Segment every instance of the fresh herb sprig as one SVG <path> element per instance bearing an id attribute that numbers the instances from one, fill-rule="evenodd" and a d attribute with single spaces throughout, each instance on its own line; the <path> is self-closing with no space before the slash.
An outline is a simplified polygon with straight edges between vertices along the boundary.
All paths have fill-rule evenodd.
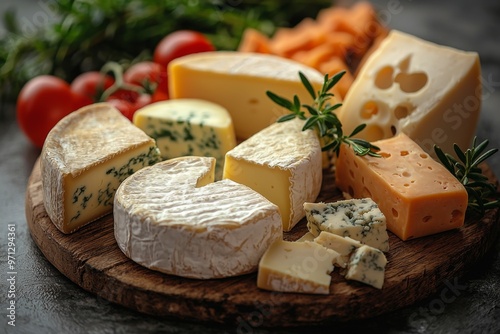
<path id="1" fill-rule="evenodd" d="M 464 153 L 457 144 L 453 146 L 457 159 L 448 153 L 444 153 L 440 147 L 435 144 L 434 149 L 436 155 L 444 167 L 454 175 L 464 186 L 468 194 L 468 209 L 476 213 L 480 216 L 484 215 L 486 210 L 500 206 L 500 201 L 492 198 L 499 197 L 495 185 L 489 181 L 487 176 L 483 175 L 479 165 L 498 151 L 497 147 L 484 152 L 489 142 L 485 140 L 477 145 L 477 137 L 473 138 L 472 148 L 468 148 Z"/>
<path id="2" fill-rule="evenodd" d="M 358 126 L 348 135 L 343 134 L 342 125 L 334 111 L 342 105 L 341 103 L 331 104 L 328 102 L 334 95 L 331 90 L 343 76 L 346 72 L 342 71 L 329 78 L 328 74 L 325 75 L 323 84 L 320 90 L 316 92 L 307 77 L 301 72 L 299 72 L 300 80 L 313 99 L 312 105 L 305 104 L 301 104 L 299 97 L 294 94 L 293 101 L 277 95 L 270 91 L 266 92 L 267 96 L 277 104 L 291 111 L 291 113 L 278 118 L 277 122 L 283 122 L 298 118 L 305 121 L 302 131 L 315 128 L 320 138 L 324 141 L 323 151 L 333 150 L 338 156 L 341 144 L 344 143 L 352 147 L 356 155 L 362 156 L 367 155 L 377 157 L 381 156 L 377 153 L 378 147 L 365 140 L 353 137 L 365 128 L 366 124 L 362 124 Z"/>

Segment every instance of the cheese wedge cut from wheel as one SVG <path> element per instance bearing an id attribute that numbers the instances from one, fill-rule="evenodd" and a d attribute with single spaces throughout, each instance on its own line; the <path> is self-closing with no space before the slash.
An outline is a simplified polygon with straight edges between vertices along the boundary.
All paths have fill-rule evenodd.
<path id="1" fill-rule="evenodd" d="M 433 159 L 405 134 L 400 134 L 391 138 L 373 142 L 380 150 L 381 157 L 357 156 L 350 147 L 343 145 L 336 163 L 335 183 L 344 192 L 355 198 L 372 198 L 377 204 L 386 217 L 387 229 L 403 240 L 425 236 L 457 228 L 463 226 L 467 207 L 468 195 L 463 185 L 444 167 Z"/>
<path id="2" fill-rule="evenodd" d="M 329 203 L 304 203 L 304 207 L 306 214 L 308 230 L 316 237 L 320 235 L 321 231 L 325 231 L 339 235 L 343 237 L 349 237 L 385 252 L 389 251 L 389 238 L 387 232 L 386 218 L 377 205 L 371 198 L 345 200 Z"/>
<path id="3" fill-rule="evenodd" d="M 262 289 L 274 291 L 303 293 L 320 294 L 328 294 L 331 280 L 330 274 L 334 269 L 333 263 L 337 260 L 339 254 L 316 243 L 308 241 L 298 242 L 294 242 L 279 240 L 272 244 L 262 257 L 259 266 L 257 281 L 257 286 Z"/>
<path id="4" fill-rule="evenodd" d="M 224 51 L 198 53 L 186 56 L 173 60 L 169 65 L 169 97 L 174 98 L 196 98 L 211 101 L 225 107 L 231 115 L 235 128 L 237 138 L 246 139 L 275 122 L 277 118 L 290 112 L 274 103 L 266 94 L 268 90 L 291 100 L 296 94 L 302 103 L 309 104 L 313 102 L 311 97 L 300 81 L 299 71 L 303 72 L 311 82 L 317 92 L 321 87 L 323 82 L 323 75 L 315 69 L 291 60 L 267 54 L 248 53 Z"/>
<path id="5" fill-rule="evenodd" d="M 201 279 L 220 278 L 241 275 L 255 271 L 262 256 L 266 250 L 273 242 L 282 238 L 281 218 L 277 207 L 259 194 L 247 187 L 229 180 L 214 181 L 215 158 L 206 157 L 181 157 L 161 162 L 137 172 L 122 183 L 115 196 L 114 215 L 115 237 L 119 247 L 124 254 L 139 264 L 154 270 L 183 277 Z"/>
<path id="6" fill-rule="evenodd" d="M 203 156 L 216 158 L 216 180 L 220 180 L 222 175 L 225 153 L 236 146 L 236 140 L 232 120 L 227 110 L 221 106 L 211 102 L 197 99 L 174 99 L 154 103 L 137 110 L 133 118 L 134 124 L 155 140 L 164 160 L 182 156 Z"/>
<path id="7" fill-rule="evenodd" d="M 322 179 L 322 153 L 319 141 L 315 132 L 311 130 L 302 131 L 303 121 L 296 119 L 291 121 L 280 123 L 275 123 L 256 134 L 231 150 L 226 155 L 223 178 L 232 180 L 250 187 L 264 196 L 280 208 L 284 231 L 290 231 L 305 215 L 303 203 L 307 201 L 315 201 L 321 189 Z"/>
<path id="8" fill-rule="evenodd" d="M 136 127 L 116 109 L 105 103 L 101 103 L 81 108 L 62 119 L 49 133 L 43 147 L 40 157 L 44 206 L 48 215 L 57 228 L 64 233 L 70 233 L 95 220 L 111 212 L 115 192 L 121 182 L 139 169 L 153 164 L 161 160 L 160 154 L 153 139 Z"/>
<path id="9" fill-rule="evenodd" d="M 365 123 L 367 127 L 356 136 L 371 141 L 388 138 L 400 133 L 405 133 L 429 154 L 434 156 L 433 145 L 437 144 L 446 152 L 453 154 L 453 143 L 463 148 L 469 147 L 475 134 L 481 107 L 482 88 L 479 55 L 475 52 L 467 52 L 435 44 L 393 29 L 372 54 L 363 66 L 344 99 L 339 115 L 345 133 L 349 133 L 360 124 Z"/>

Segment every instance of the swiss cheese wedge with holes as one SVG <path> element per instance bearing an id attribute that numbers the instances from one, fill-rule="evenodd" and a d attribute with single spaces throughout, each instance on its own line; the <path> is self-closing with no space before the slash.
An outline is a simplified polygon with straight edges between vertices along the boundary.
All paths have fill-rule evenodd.
<path id="1" fill-rule="evenodd" d="M 404 133 L 391 138 L 372 143 L 379 147 L 382 157 L 357 156 L 350 147 L 343 145 L 336 163 L 335 183 L 344 192 L 355 198 L 370 197 L 375 201 L 386 217 L 387 228 L 403 240 L 425 236 L 449 230 L 463 226 L 468 199 L 467 192 L 461 183 L 439 163 L 434 160 L 419 146 Z"/>
<path id="2" fill-rule="evenodd" d="M 387 138 L 399 133 L 405 133 L 428 153 L 434 156 L 433 145 L 437 144 L 446 152 L 454 153 L 452 144 L 456 143 L 461 147 L 469 147 L 475 134 L 480 112 L 482 91 L 480 62 L 478 52 L 468 52 L 432 43 L 398 31 L 393 30 L 367 60 L 346 95 L 339 116 L 343 126 L 344 133 L 349 133 L 363 122 L 367 127 L 356 136 L 371 141 Z"/>

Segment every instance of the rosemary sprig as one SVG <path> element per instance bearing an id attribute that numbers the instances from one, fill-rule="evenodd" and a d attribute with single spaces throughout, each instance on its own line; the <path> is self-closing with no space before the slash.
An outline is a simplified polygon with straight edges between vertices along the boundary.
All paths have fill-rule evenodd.
<path id="1" fill-rule="evenodd" d="M 277 104 L 291 111 L 291 113 L 280 117 L 276 122 L 283 122 L 298 118 L 306 121 L 302 130 L 315 129 L 320 137 L 324 142 L 323 151 L 327 151 L 331 150 L 338 155 L 342 143 L 345 143 L 354 149 L 355 154 L 362 156 L 367 155 L 377 157 L 381 156 L 375 152 L 380 149 L 366 140 L 353 137 L 365 128 L 365 124 L 358 125 L 350 135 L 344 135 L 341 123 L 334 111 L 342 105 L 341 103 L 331 104 L 329 102 L 330 98 L 334 96 L 330 91 L 346 72 L 342 71 L 329 78 L 328 73 L 324 77 L 324 81 L 320 90 L 316 93 L 312 85 L 306 76 L 301 72 L 299 72 L 300 80 L 314 101 L 312 105 L 301 104 L 298 96 L 294 94 L 293 101 L 277 95 L 270 91 L 266 92 L 267 96 Z M 309 116 L 306 116 L 306 110 Z"/>
<path id="2" fill-rule="evenodd" d="M 491 149 L 483 153 L 489 142 L 485 140 L 477 145 L 477 137 L 473 138 L 472 148 L 468 148 L 464 153 L 456 143 L 453 147 L 458 160 L 448 153 L 444 153 L 439 146 L 434 145 L 434 150 L 438 158 L 444 167 L 454 175 L 464 186 L 468 194 L 468 209 L 482 216 L 484 215 L 486 210 L 500 206 L 500 200 L 491 198 L 498 197 L 496 187 L 493 183 L 489 182 L 488 177 L 482 174 L 482 170 L 478 165 L 483 162 L 497 152 L 497 148 Z"/>

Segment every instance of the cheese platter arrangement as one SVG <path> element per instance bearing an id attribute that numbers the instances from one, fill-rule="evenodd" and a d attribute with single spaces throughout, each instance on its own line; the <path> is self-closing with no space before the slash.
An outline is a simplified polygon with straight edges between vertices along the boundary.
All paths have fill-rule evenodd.
<path id="1" fill-rule="evenodd" d="M 478 143 L 474 136 L 481 106 L 480 64 L 477 53 L 437 45 L 399 31 L 386 29 L 374 21 L 374 9 L 364 2 L 351 9 L 349 22 L 365 23 L 346 26 L 346 9 L 334 7 L 322 11 L 316 20 L 305 20 L 293 29 L 284 29 L 271 39 L 249 28 L 237 51 L 206 50 L 172 59 L 168 65 L 168 98 L 141 107 L 129 115 L 108 102 L 89 104 L 63 117 L 46 135 L 41 153 L 29 180 L 26 193 L 26 215 L 30 233 L 43 254 L 58 270 L 82 288 L 115 303 L 146 314 L 253 327 L 297 326 L 365 319 L 400 309 L 430 296 L 468 271 L 493 245 L 499 234 L 500 205 L 497 199 L 498 180 L 485 161 L 498 150 L 485 151 L 489 142 Z M 358 54 L 356 71 L 344 63 L 348 54 L 354 60 Z M 442 59 L 451 59 L 458 67 L 451 69 Z"/>

